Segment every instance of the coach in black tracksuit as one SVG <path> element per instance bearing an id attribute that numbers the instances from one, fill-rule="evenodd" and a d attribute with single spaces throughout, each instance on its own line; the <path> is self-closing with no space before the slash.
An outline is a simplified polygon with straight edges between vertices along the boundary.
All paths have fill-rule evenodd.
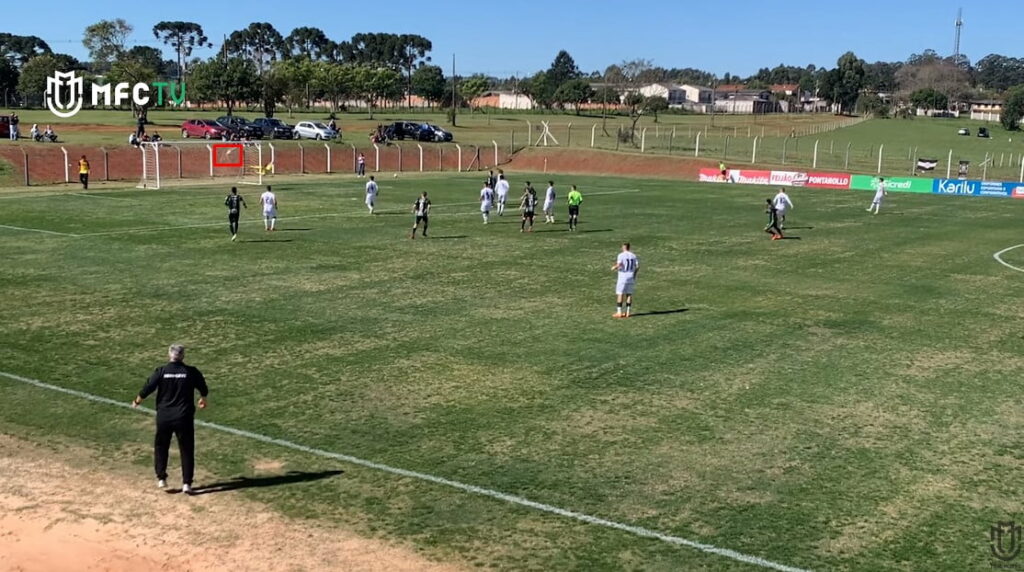
<path id="1" fill-rule="evenodd" d="M 177 436 L 182 466 L 182 492 L 191 493 L 194 470 L 194 417 L 196 408 L 193 400 L 195 391 L 200 392 L 199 407 L 205 409 L 208 388 L 203 375 L 197 368 L 183 363 L 185 348 L 180 344 L 170 346 L 168 354 L 169 362 L 155 370 L 132 403 L 135 407 L 156 390 L 156 432 L 154 444 L 154 465 L 159 488 L 166 488 L 168 455 L 172 435 Z"/>

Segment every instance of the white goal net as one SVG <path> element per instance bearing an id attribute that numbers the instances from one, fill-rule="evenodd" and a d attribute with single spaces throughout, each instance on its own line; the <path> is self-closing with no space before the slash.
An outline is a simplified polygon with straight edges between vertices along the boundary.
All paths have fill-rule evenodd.
<path id="1" fill-rule="evenodd" d="M 180 141 L 175 143 L 157 142 L 144 142 L 139 147 L 142 165 L 140 182 L 138 188 L 159 189 L 172 179 L 197 178 L 231 179 L 240 184 L 262 185 L 264 175 L 272 171 L 272 165 L 264 164 L 262 143 L 258 141 L 250 142 L 226 142 Z"/>

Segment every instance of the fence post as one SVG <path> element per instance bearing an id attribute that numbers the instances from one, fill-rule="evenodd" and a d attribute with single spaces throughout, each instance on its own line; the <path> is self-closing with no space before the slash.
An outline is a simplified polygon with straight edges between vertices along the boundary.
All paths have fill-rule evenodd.
<path id="1" fill-rule="evenodd" d="M 760 137 L 754 136 L 751 164 L 756 164 L 757 150 L 757 145 Z"/>
<path id="2" fill-rule="evenodd" d="M 787 157 L 788 143 L 790 139 L 790 137 L 786 137 L 783 142 L 782 159 L 781 163 L 785 166 Z"/>
<path id="3" fill-rule="evenodd" d="M 510 135 L 510 156 L 514 155 L 515 153 L 515 133 L 514 129 L 512 129 Z"/>
<path id="4" fill-rule="evenodd" d="M 1004 157 L 1004 153 L 1001 153 L 1000 156 L 1000 160 L 999 167 L 1002 168 L 1003 166 Z"/>
<path id="5" fill-rule="evenodd" d="M 728 153 L 730 138 L 729 136 L 726 136 L 725 139 L 724 147 L 723 160 L 727 161 L 728 159 Z"/>
<path id="6" fill-rule="evenodd" d="M 462 150 L 460 145 L 456 144 L 455 146 L 457 150 L 458 154 L 458 172 L 461 173 L 462 171 Z"/>
<path id="7" fill-rule="evenodd" d="M 596 132 L 597 124 L 592 125 L 591 143 L 590 147 L 593 148 L 595 147 L 596 139 Z"/>
<path id="8" fill-rule="evenodd" d="M 699 157 L 700 145 L 702 131 L 698 131 L 696 138 L 695 147 L 695 157 Z"/>
<path id="9" fill-rule="evenodd" d="M 645 151 L 646 134 L 648 127 L 647 129 L 646 127 L 642 129 L 641 134 L 641 153 L 644 153 Z"/>
<path id="10" fill-rule="evenodd" d="M 403 149 L 400 144 L 396 144 L 396 146 L 398 150 L 399 157 L 398 162 L 398 171 L 401 172 L 403 171 Z"/>
<path id="11" fill-rule="evenodd" d="M 174 146 L 176 153 L 177 161 L 177 171 L 179 180 L 183 178 L 183 170 L 181 156 L 181 151 L 180 147 Z"/>
<path id="12" fill-rule="evenodd" d="M 305 174 L 304 147 L 300 142 L 298 145 L 300 152 L 300 174 Z"/>
<path id="13" fill-rule="evenodd" d="M 417 146 L 419 150 L 419 171 L 422 172 L 424 171 L 424 162 L 423 147 L 421 144 L 417 144 Z"/>
<path id="14" fill-rule="evenodd" d="M 438 155 L 439 159 L 438 166 L 439 164 L 438 171 L 443 171 L 443 147 L 438 147 Z"/>
<path id="15" fill-rule="evenodd" d="M 849 171 L 849 163 L 850 153 L 852 145 L 851 141 L 847 146 L 845 157 L 844 168 L 845 171 Z"/>
<path id="16" fill-rule="evenodd" d="M 70 166 L 68 154 L 67 150 L 62 146 L 61 149 L 64 158 L 64 162 L 65 182 L 69 183 L 71 182 L 70 175 Z"/>
<path id="17" fill-rule="evenodd" d="M 1022 155 L 1020 160 L 1021 162 L 1021 166 L 1019 182 L 1024 184 L 1024 155 Z M 26 157 L 26 185 L 28 185 L 28 168 L 27 170 L 28 163 L 27 154 Z"/>
<path id="18" fill-rule="evenodd" d="M 499 156 L 498 143 L 494 140 L 492 140 L 493 145 L 494 149 L 494 163 L 493 163 L 496 167 L 499 163 Z"/>
<path id="19" fill-rule="evenodd" d="M 109 161 L 108 152 L 104 147 L 99 148 L 103 154 L 103 164 L 104 170 L 103 181 L 109 181 Z"/>
<path id="20" fill-rule="evenodd" d="M 567 128 L 567 140 L 566 147 L 571 147 L 571 136 L 572 122 L 569 122 Z"/>
<path id="21" fill-rule="evenodd" d="M 532 125 L 530 121 L 526 119 L 526 121 L 528 128 L 528 134 L 527 147 L 531 146 L 532 144 Z"/>
<path id="22" fill-rule="evenodd" d="M 352 148 L 352 173 L 358 172 L 358 168 L 357 149 L 353 143 L 348 143 Z"/>
<path id="23" fill-rule="evenodd" d="M 208 150 L 209 162 L 209 169 L 210 177 L 213 178 L 214 174 L 212 145 L 208 144 L 205 146 Z"/>
<path id="24" fill-rule="evenodd" d="M 673 129 L 670 135 L 670 141 L 669 143 L 668 154 L 671 155 L 673 150 L 674 140 L 674 139 L 676 135 L 676 129 L 674 126 Z"/>
<path id="25" fill-rule="evenodd" d="M 881 144 L 879 148 L 878 159 L 877 170 L 877 174 L 881 174 L 882 166 L 882 161 L 884 148 L 884 144 Z"/>
<path id="26" fill-rule="evenodd" d="M 762 126 L 761 135 L 759 136 L 763 139 L 765 136 L 765 126 Z"/>
<path id="27" fill-rule="evenodd" d="M 29 157 L 27 152 L 23 146 L 21 150 L 23 154 L 24 162 L 23 160 L 24 174 L 24 184 L 26 187 L 30 186 L 29 161 Z M 1022 166 L 1024 166 L 1024 158 L 1022 158 Z"/>
<path id="28" fill-rule="evenodd" d="M 817 167 L 819 140 L 816 140 L 814 146 L 813 155 L 812 168 L 817 168 Z"/>
<path id="29" fill-rule="evenodd" d="M 983 172 L 982 181 L 988 180 L 987 179 L 987 174 L 988 166 L 992 158 L 990 158 L 988 153 L 986 153 L 986 157 L 984 162 L 983 163 Z"/>
<path id="30" fill-rule="evenodd" d="M 738 126 L 734 126 L 734 132 L 733 136 L 734 138 L 738 136 Z"/>
<path id="31" fill-rule="evenodd" d="M 946 179 L 949 179 L 951 176 L 951 169 L 952 153 L 952 149 L 950 149 L 949 152 L 947 162 L 947 168 Z"/>
<path id="32" fill-rule="evenodd" d="M 829 154 L 832 155 L 834 154 L 834 140 L 830 140 L 830 145 Z"/>
<path id="33" fill-rule="evenodd" d="M 747 136 L 748 138 L 751 137 L 751 127 L 752 126 L 748 125 L 748 132 Z"/>
<path id="34" fill-rule="evenodd" d="M 276 173 L 276 150 L 273 143 L 269 143 L 270 155 L 270 164 L 272 167 L 272 172 Z M 180 164 L 180 149 L 178 149 L 179 159 L 179 166 Z"/>
<path id="35" fill-rule="evenodd" d="M 329 174 L 331 173 L 331 152 L 330 148 L 328 144 L 324 143 L 324 147 L 326 151 L 326 173 Z"/>
<path id="36" fill-rule="evenodd" d="M 374 171 L 379 173 L 380 169 L 380 149 L 378 144 L 374 143 L 373 146 L 375 150 L 375 166 Z"/>

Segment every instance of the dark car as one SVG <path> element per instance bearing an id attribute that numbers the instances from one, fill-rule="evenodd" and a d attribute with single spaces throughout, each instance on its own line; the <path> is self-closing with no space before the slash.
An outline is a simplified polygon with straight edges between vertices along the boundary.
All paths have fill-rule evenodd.
<path id="1" fill-rule="evenodd" d="M 274 139 L 293 139 L 295 136 L 293 127 L 277 118 L 258 118 L 252 121 L 252 125 L 256 126 L 262 129 L 263 134 Z"/>
<path id="2" fill-rule="evenodd" d="M 411 139 L 421 141 L 435 141 L 435 136 L 434 131 L 425 124 L 419 122 L 409 121 L 398 121 L 388 126 L 385 130 L 391 138 L 400 140 Z"/>
<path id="3" fill-rule="evenodd" d="M 244 118 L 236 116 L 222 116 L 217 119 L 217 123 L 225 127 L 231 134 L 235 138 L 258 139 L 262 139 L 264 135 L 263 129 L 255 125 Z"/>
<path id="4" fill-rule="evenodd" d="M 988 129 L 984 127 L 979 127 L 978 130 L 977 137 L 984 138 L 990 138 L 990 134 Z"/>
<path id="5" fill-rule="evenodd" d="M 453 134 L 437 125 L 429 124 L 425 124 L 427 128 L 433 131 L 433 141 L 442 142 L 451 142 L 453 139 Z"/>

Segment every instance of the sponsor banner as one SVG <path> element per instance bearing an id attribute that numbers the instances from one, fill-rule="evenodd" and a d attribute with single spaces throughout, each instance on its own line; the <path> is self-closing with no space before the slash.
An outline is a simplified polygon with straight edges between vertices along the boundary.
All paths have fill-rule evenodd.
<path id="1" fill-rule="evenodd" d="M 720 174 L 720 171 L 715 169 L 709 168 L 701 168 L 699 171 L 699 182 L 724 182 Z"/>
<path id="2" fill-rule="evenodd" d="M 767 185 L 771 183 L 771 171 L 762 170 L 730 169 L 728 172 L 728 178 L 729 182 L 741 184 L 746 184 Z"/>
<path id="3" fill-rule="evenodd" d="M 937 194 L 962 195 L 973 196 L 993 196 L 1002 197 L 1011 196 L 1018 185 L 992 181 L 986 181 L 951 179 L 935 179 L 933 185 L 933 192 Z"/>
<path id="4" fill-rule="evenodd" d="M 805 172 L 779 171 L 771 171 L 770 178 L 770 184 L 774 185 L 802 187 L 806 185 L 808 178 L 808 174 Z"/>
<path id="5" fill-rule="evenodd" d="M 933 179 L 910 177 L 885 177 L 886 191 L 896 192 L 933 193 L 935 188 Z M 850 188 L 857 190 L 877 190 L 878 177 L 865 175 L 852 175 Z"/>
<path id="6" fill-rule="evenodd" d="M 1014 198 L 1020 199 L 1024 199 L 1024 184 L 1016 183 L 1004 183 L 1008 195 Z"/>
<path id="7" fill-rule="evenodd" d="M 843 189 L 847 189 L 851 188 L 851 175 L 843 173 L 816 173 L 812 172 L 807 174 L 806 186 L 812 188 Z"/>

